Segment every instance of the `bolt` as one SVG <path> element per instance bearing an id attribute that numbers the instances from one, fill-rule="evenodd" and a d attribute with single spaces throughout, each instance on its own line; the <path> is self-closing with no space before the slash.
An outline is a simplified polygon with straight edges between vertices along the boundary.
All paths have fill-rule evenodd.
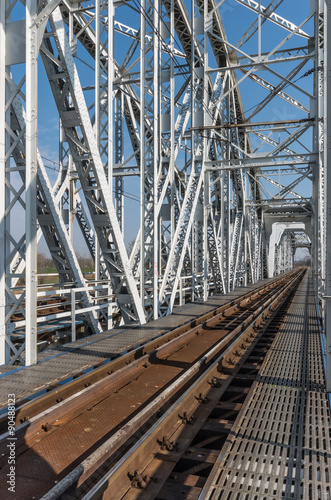
<path id="1" fill-rule="evenodd" d="M 201 403 L 206 404 L 209 402 L 210 398 L 206 397 L 205 395 L 205 397 L 201 394 L 203 393 L 199 393 L 199 396 L 195 396 L 197 400 Z"/>
<path id="2" fill-rule="evenodd" d="M 209 383 L 212 387 L 219 388 L 221 385 L 221 383 L 219 379 L 215 377 L 213 377 Z"/>
<path id="3" fill-rule="evenodd" d="M 52 429 L 52 425 L 47 422 L 46 423 L 41 425 L 41 428 L 46 432 L 47 432 Z"/>
<path id="4" fill-rule="evenodd" d="M 160 443 L 161 447 L 162 450 L 173 451 L 177 451 L 178 449 L 178 443 L 174 441 L 170 441 L 168 437 L 166 436 L 164 436 L 162 442 Z"/>
<path id="5" fill-rule="evenodd" d="M 131 484 L 133 488 L 145 489 L 148 485 L 148 484 L 151 480 L 151 479 L 147 474 L 145 475 L 139 473 L 139 470 L 135 470 L 133 475 Z"/>
<path id="6" fill-rule="evenodd" d="M 181 417 L 181 415 L 179 415 L 179 417 L 182 421 L 183 424 L 187 424 L 192 425 L 194 423 L 195 419 L 193 416 L 188 417 L 186 410 Z"/>

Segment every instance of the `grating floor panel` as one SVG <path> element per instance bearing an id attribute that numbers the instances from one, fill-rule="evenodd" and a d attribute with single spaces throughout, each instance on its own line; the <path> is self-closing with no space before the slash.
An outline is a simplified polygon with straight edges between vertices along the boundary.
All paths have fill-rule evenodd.
<path id="1" fill-rule="evenodd" d="M 329 400 L 325 388 L 325 380 L 320 337 L 312 287 L 310 278 L 307 273 L 290 305 L 288 312 L 261 368 L 257 377 L 230 433 L 227 441 L 208 479 L 199 499 L 218 500 L 267 500 L 276 499 L 331 500 L 331 485 L 330 481 L 331 463 L 331 430 Z"/>
<path id="2" fill-rule="evenodd" d="M 95 365 L 144 342 L 158 335 L 166 332 L 236 298 L 271 281 L 270 279 L 238 289 L 225 295 L 218 295 L 210 298 L 204 303 L 191 303 L 176 308 L 173 314 L 141 326 L 129 326 L 121 327 L 82 339 L 38 354 L 38 364 L 31 367 L 0 366 L 0 408 L 7 405 L 8 393 L 15 393 L 17 401 L 39 392 L 43 390 L 47 385 L 62 381 L 71 376 Z"/>

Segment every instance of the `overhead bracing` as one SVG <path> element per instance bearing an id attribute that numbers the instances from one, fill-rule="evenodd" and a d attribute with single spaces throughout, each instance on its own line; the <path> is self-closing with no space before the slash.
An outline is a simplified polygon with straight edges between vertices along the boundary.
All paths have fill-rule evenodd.
<path id="1" fill-rule="evenodd" d="M 37 281 L 36 252 L 43 239 L 53 259 L 60 283 L 73 290 L 80 288 L 77 298 L 90 332 L 97 333 L 106 327 L 108 313 L 95 307 L 98 292 L 90 294 L 77 258 L 79 234 L 95 264 L 94 284 L 107 284 L 114 300 L 115 322 L 140 323 L 171 313 L 175 306 L 189 300 L 205 300 L 213 293 L 224 293 L 291 268 L 298 239 L 292 234 L 303 228 L 310 239 L 316 292 L 322 308 L 325 292 L 326 197 L 325 167 L 327 160 L 324 113 L 327 106 L 325 42 L 325 11 L 329 2 L 321 0 L 304 0 L 294 19 L 287 8 L 292 0 L 274 0 L 265 4 L 253 1 L 179 0 L 82 1 L 54 0 L 4 0 L 0 7 L 0 338 L 1 363 L 34 363 L 37 358 Z M 41 84 L 50 88 L 59 125 L 55 148 L 59 150 L 57 181 L 50 181 L 42 156 L 43 145 L 38 133 L 38 123 L 45 123 L 45 111 L 38 104 L 38 65 L 46 74 Z M 25 327 L 25 342 L 19 347 L 13 343 L 13 334 L 19 323 Z M 135 214 L 127 214 L 126 190 L 139 204 Z M 243 31 L 234 39 L 231 22 L 238 18 Z M 294 223 L 276 239 L 277 224 Z M 129 253 L 124 242 L 133 241 Z M 275 35 L 265 38 L 266 29 Z"/>

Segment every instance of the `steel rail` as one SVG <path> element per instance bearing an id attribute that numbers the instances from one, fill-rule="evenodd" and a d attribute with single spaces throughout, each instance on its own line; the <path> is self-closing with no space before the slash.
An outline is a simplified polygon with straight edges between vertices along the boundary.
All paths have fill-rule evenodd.
<path id="1" fill-rule="evenodd" d="M 261 305 L 247 318 L 229 334 L 206 352 L 189 368 L 173 382 L 168 386 L 138 413 L 128 420 L 126 424 L 122 427 L 64 478 L 43 498 L 48 499 L 57 498 L 72 485 L 76 483 L 81 484 L 89 478 L 105 461 L 137 431 L 162 408 L 167 401 L 171 398 L 180 396 L 182 391 L 186 388 L 186 384 L 191 383 L 192 379 L 200 374 L 202 368 L 206 369 L 221 353 L 228 352 L 229 342 L 236 343 L 239 338 L 240 342 L 247 333 L 247 329 L 251 330 L 258 324 L 266 319 L 266 311 L 270 310 L 278 299 L 283 296 L 284 292 L 280 287 L 270 296 L 260 298 Z M 290 283 L 285 286 L 286 291 L 294 280 L 299 278 L 301 272 L 295 272 L 290 274 Z M 44 422 L 43 427 L 47 426 L 47 424 L 52 412 L 42 415 Z M 40 423 L 38 419 L 30 423 L 33 432 Z M 135 366 L 129 367 L 136 370 L 143 365 L 142 360 L 137 360 Z M 179 342 L 183 346 L 184 339 L 172 339 L 174 345 Z M 163 355 L 171 348 L 166 345 L 161 348 Z M 60 414 L 55 412 L 52 417 L 57 421 Z M 105 381 L 100 381 L 98 391 L 99 393 Z M 25 439 L 29 443 L 29 438 L 26 434 Z M 90 390 L 97 390 L 96 386 Z M 89 403 L 84 400 L 85 406 Z M 288 283 L 289 276 L 285 279 Z M 116 375 L 121 378 L 121 373 Z M 192 331 L 186 333 L 192 335 Z M 123 370 L 128 372 L 128 368 Z M 280 284 L 285 280 L 283 278 Z"/>
<path id="2" fill-rule="evenodd" d="M 167 332 L 158 332 L 152 339 L 141 343 L 125 354 L 116 355 L 108 361 L 104 361 L 101 366 L 97 365 L 92 372 L 78 376 L 78 373 L 73 373 L 75 380 L 58 387 L 60 380 L 58 380 L 43 388 L 48 392 L 40 396 L 34 400 L 22 404 L 18 403 L 16 410 L 16 425 L 29 420 L 33 417 L 84 389 L 110 375 L 143 356 L 153 351 L 157 348 L 189 330 L 223 314 L 228 315 L 235 313 L 239 307 L 245 306 L 249 300 L 255 300 L 264 291 L 273 289 L 278 283 L 286 278 L 281 276 L 258 288 L 245 293 L 223 305 L 212 309 L 206 313 L 194 319 L 184 323 Z M 0 419 L 0 433 L 4 432 L 7 424 L 7 415 L 5 412 Z M 120 334 L 123 330 L 120 330 L 117 334 L 115 331 L 114 335 Z M 66 379 L 71 377 L 66 375 Z"/>
<path id="3" fill-rule="evenodd" d="M 186 448 L 182 446 L 179 451 L 174 436 L 181 434 L 180 428 L 182 427 L 184 410 L 188 424 L 202 403 L 208 404 L 210 400 L 212 409 L 226 390 L 235 376 L 236 372 L 220 378 L 220 367 L 224 361 L 226 356 L 238 348 L 238 344 L 247 342 L 251 344 L 248 350 L 244 349 L 244 358 L 246 359 L 258 339 L 263 335 L 263 331 L 257 332 L 257 328 L 266 323 L 266 316 L 270 316 L 268 323 L 279 309 L 295 286 L 300 282 L 304 275 L 304 271 L 295 276 L 276 297 L 267 301 L 266 307 L 259 311 L 254 322 L 244 331 L 240 337 L 218 356 L 212 364 L 165 413 L 108 472 L 102 474 L 102 478 L 84 496 L 78 495 L 85 500 L 95 500 L 101 497 L 105 500 L 115 498 L 110 492 L 116 491 L 116 499 L 124 498 L 127 493 L 130 499 L 130 488 L 139 488 L 145 500 L 156 498 L 164 483 L 159 476 L 150 477 L 150 475 L 145 473 L 148 469 L 156 471 L 157 467 L 148 467 L 152 461 L 160 462 L 161 458 L 156 455 L 164 450 L 172 452 L 172 458 L 166 461 L 165 469 L 170 473 L 179 459 L 185 452 Z M 206 405 L 207 412 L 203 410 L 199 413 L 205 414 L 200 423 L 200 429 L 211 411 Z M 131 497 L 139 498 L 139 490 Z M 53 500 L 57 497 L 45 497 L 45 500 Z M 218 386 L 216 382 L 222 380 L 222 385 Z M 151 487 L 148 492 L 144 491 L 146 487 Z M 192 440 L 192 432 L 190 432 L 190 440 Z M 236 365 L 240 365 L 239 360 Z M 216 381 L 213 385 L 211 381 Z M 232 362 L 228 364 L 236 364 Z"/>
<path id="4" fill-rule="evenodd" d="M 111 380 L 101 380 L 99 384 L 95 384 L 71 399 L 67 400 L 68 405 L 65 412 L 63 409 L 66 402 L 60 402 L 53 408 L 47 410 L 40 415 L 25 422 L 16 429 L 17 445 L 30 446 L 43 439 L 51 429 L 54 424 L 53 432 L 59 424 L 62 417 L 62 424 L 74 417 L 75 413 L 80 413 L 82 405 L 86 407 L 89 401 L 88 394 L 90 398 L 98 394 L 99 399 L 103 396 L 105 387 L 110 390 L 112 383 L 114 388 L 116 381 L 121 380 L 125 371 L 132 379 L 132 373 L 139 371 L 143 363 L 147 363 L 148 357 L 153 357 L 154 353 L 151 350 L 149 355 L 145 355 L 145 359 L 136 359 L 134 363 L 131 363 L 123 369 L 115 372 Z M 215 318 L 217 320 L 225 317 L 232 325 L 236 320 L 238 323 L 238 318 L 233 319 L 233 314 L 238 314 L 238 309 L 254 299 L 259 301 L 265 300 L 269 293 L 284 280 L 289 278 L 286 276 L 281 279 L 268 283 L 264 288 L 264 294 L 260 289 L 251 291 L 242 298 L 237 305 L 233 305 L 233 302 L 222 307 L 223 313 Z M 178 334 L 171 341 L 170 338 L 158 350 L 164 354 L 170 350 L 175 341 L 177 342 L 177 348 L 181 346 L 185 343 L 184 334 L 181 338 Z M 186 332 L 186 343 L 189 336 L 192 338 L 199 328 L 203 329 L 203 324 L 193 327 L 193 331 Z M 6 442 L 6 436 L 4 434 L 2 442 L 2 449 L 4 457 L 8 450 L 4 449 Z M 210 320 L 204 323 L 207 325 L 216 320 L 213 316 L 213 310 L 210 314 Z"/>
<path id="5" fill-rule="evenodd" d="M 157 339 L 157 345 L 153 342 L 147 345 L 143 353 L 136 350 L 124 356 L 114 364 L 117 369 L 109 369 L 112 364 L 107 366 L 107 374 L 112 377 L 104 377 L 92 384 L 90 378 L 88 383 L 85 379 L 84 388 L 65 399 L 61 397 L 61 391 L 56 391 L 57 400 L 55 405 L 44 410 L 40 413 L 34 416 L 31 415 L 31 407 L 29 416 L 20 414 L 20 421 L 23 421 L 22 425 L 17 428 L 16 435 L 18 439 L 24 435 L 25 443 L 31 441 L 38 431 L 45 425 L 46 421 L 48 426 L 55 425 L 61 419 L 62 423 L 67 416 L 73 418 L 76 412 L 79 413 L 82 403 L 82 398 L 84 398 L 84 405 L 88 404 L 91 398 L 94 400 L 97 395 L 102 395 L 104 390 L 108 390 L 114 386 L 114 389 L 126 377 L 128 380 L 139 373 L 141 366 L 146 365 L 155 357 L 164 357 L 191 340 L 205 326 L 209 327 L 217 321 L 225 319 L 231 319 L 234 314 L 238 313 L 239 308 L 243 308 L 248 305 L 250 301 L 253 302 L 255 308 L 255 300 L 260 298 L 261 293 L 260 289 L 259 291 L 241 301 L 237 304 L 228 307 L 217 315 L 199 322 L 193 326 L 191 322 L 189 327 L 180 333 L 174 329 L 171 335 L 166 335 L 162 343 Z M 235 322 L 241 321 L 241 327 L 247 323 L 245 318 L 247 314 L 244 309 L 241 313 L 242 318 L 236 317 L 222 328 L 228 328 Z M 266 293 L 271 293 L 275 287 L 265 286 Z M 278 288 L 277 285 L 281 286 L 278 281 L 274 286 Z M 224 340 L 231 338 L 228 335 Z M 265 294 L 261 300 L 265 300 Z M 237 329 L 229 335 L 231 336 Z"/>

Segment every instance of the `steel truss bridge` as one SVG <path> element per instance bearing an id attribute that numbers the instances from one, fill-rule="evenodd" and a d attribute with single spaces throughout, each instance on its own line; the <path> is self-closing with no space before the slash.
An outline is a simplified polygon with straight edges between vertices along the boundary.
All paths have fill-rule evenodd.
<path id="1" fill-rule="evenodd" d="M 331 221 L 330 126 L 326 118 L 330 110 L 331 62 L 327 47 L 331 47 L 331 36 L 327 21 L 331 14 L 330 0 L 273 0 L 265 3 L 257 0 L 86 0 L 1 0 L 0 11 L 0 363 L 34 364 L 37 359 L 38 326 L 59 316 L 45 317 L 40 313 L 40 300 L 50 294 L 66 295 L 75 305 L 71 319 L 75 324 L 76 313 L 84 317 L 92 333 L 98 333 L 113 322 L 142 323 L 167 315 L 184 300 L 202 300 L 292 269 L 296 248 L 305 247 L 311 252 L 315 291 L 325 331 L 331 332 L 331 231 L 326 229 Z M 60 125 L 54 149 L 59 149 L 58 177 L 55 182 L 50 178 L 37 125 L 47 120 L 48 106 L 37 105 L 41 85 L 48 85 Z M 37 244 L 44 239 L 58 272 L 58 287 L 48 291 L 38 286 L 37 265 Z M 126 196 L 133 179 L 140 182 L 136 240 L 128 253 L 123 239 L 127 233 Z M 79 231 L 95 264 L 94 283 L 87 283 L 78 262 L 75 240 Z M 13 339 L 18 330 L 25 332 L 24 341 L 17 345 Z M 331 373 L 331 334 L 327 339 L 327 356 Z M 298 6 L 296 24 L 292 20 L 295 2 Z"/>

